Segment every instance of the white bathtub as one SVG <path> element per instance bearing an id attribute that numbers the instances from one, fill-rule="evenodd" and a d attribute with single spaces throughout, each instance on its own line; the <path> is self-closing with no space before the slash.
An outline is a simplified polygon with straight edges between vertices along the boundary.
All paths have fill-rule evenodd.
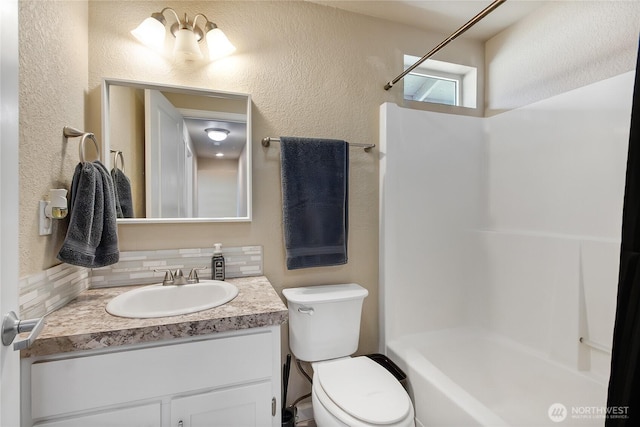
<path id="1" fill-rule="evenodd" d="M 544 357 L 509 339 L 481 330 L 465 328 L 439 331 L 405 337 L 388 343 L 387 348 L 388 355 L 407 373 L 410 393 L 414 401 L 416 413 L 416 425 L 428 427 L 437 426 L 504 426 L 517 427 L 521 426 L 574 425 L 603 426 L 606 403 L 607 385 L 577 371 L 573 371 Z M 549 414 L 550 407 L 555 404 L 552 415 L 556 417 L 554 422 Z"/>

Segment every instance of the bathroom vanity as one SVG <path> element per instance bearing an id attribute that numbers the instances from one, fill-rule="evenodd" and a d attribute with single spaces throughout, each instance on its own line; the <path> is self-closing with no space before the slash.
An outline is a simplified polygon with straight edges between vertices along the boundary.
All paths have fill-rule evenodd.
<path id="1" fill-rule="evenodd" d="M 62 427 L 98 425 L 103 426 L 195 427 L 200 426 L 276 426 L 280 424 L 280 325 L 287 320 L 287 310 L 266 277 L 228 279 L 239 288 L 239 295 L 227 304 L 193 314 L 151 319 L 130 319 L 111 316 L 104 309 L 108 301 L 132 287 L 108 288 L 89 290 L 68 305 L 48 316 L 44 331 L 31 348 L 22 351 L 22 426 Z"/>

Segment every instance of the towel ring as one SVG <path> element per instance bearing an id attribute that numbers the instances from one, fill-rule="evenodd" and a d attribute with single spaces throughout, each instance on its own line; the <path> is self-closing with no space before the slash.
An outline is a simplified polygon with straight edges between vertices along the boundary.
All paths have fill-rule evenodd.
<path id="1" fill-rule="evenodd" d="M 79 158 L 81 162 L 85 162 L 84 151 L 84 145 L 87 138 L 91 138 L 94 144 L 98 161 L 101 160 L 100 152 L 98 144 L 94 134 L 89 132 L 84 132 L 69 126 L 65 126 L 63 129 L 63 134 L 65 138 L 76 137 L 82 137 L 79 146 Z"/>
<path id="2" fill-rule="evenodd" d="M 85 141 L 86 143 L 87 138 L 89 138 L 93 141 L 97 156 L 97 161 L 101 160 L 100 157 L 100 153 L 97 141 L 94 134 L 92 133 L 87 132 L 82 135 L 81 141 L 79 145 L 79 157 L 81 162 L 85 162 L 84 153 Z"/>
<path id="3" fill-rule="evenodd" d="M 124 174 L 125 172 L 125 164 L 124 159 L 123 152 L 119 150 L 110 150 L 110 152 L 114 154 L 114 159 L 113 164 L 114 168 L 119 169 L 123 172 Z M 121 166 L 122 167 L 118 168 L 117 164 L 118 158 L 120 159 Z"/>

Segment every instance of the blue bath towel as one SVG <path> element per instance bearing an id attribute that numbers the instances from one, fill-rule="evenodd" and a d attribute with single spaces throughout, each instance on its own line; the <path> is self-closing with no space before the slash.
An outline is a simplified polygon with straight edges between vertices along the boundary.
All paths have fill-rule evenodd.
<path id="1" fill-rule="evenodd" d="M 69 224 L 66 236 L 57 257 L 61 261 L 70 264 L 91 268 L 103 267 L 118 262 L 119 258 L 116 218 L 115 196 L 112 179 L 109 172 L 99 161 L 78 163 L 72 181 L 69 202 Z"/>
<path id="2" fill-rule="evenodd" d="M 111 171 L 111 175 L 114 186 L 117 218 L 134 218 L 133 204 L 130 180 L 120 168 L 113 168 Z"/>
<path id="3" fill-rule="evenodd" d="M 281 166 L 284 230 L 287 270 L 347 264 L 348 214 L 348 142 L 338 140 L 285 137 L 281 137 Z"/>

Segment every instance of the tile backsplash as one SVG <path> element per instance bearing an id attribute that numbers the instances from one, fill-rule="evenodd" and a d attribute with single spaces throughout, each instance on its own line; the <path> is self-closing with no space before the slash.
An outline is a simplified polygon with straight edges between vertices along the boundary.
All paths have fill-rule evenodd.
<path id="1" fill-rule="evenodd" d="M 63 306 L 73 299 L 81 292 L 89 287 L 90 281 L 90 269 L 71 265 L 63 263 L 36 274 L 19 279 L 19 311 L 21 319 L 40 317 Z"/>
<path id="2" fill-rule="evenodd" d="M 211 258 L 213 254 L 213 248 L 182 249 L 121 252 L 119 262 L 110 266 L 94 269 L 61 264 L 39 273 L 22 278 L 19 282 L 19 301 L 20 317 L 24 319 L 43 316 L 65 305 L 87 288 L 93 288 L 149 284 L 161 282 L 165 272 L 155 272 L 156 269 L 182 269 L 187 276 L 193 267 L 205 267 L 197 273 L 201 279 L 211 278 Z M 222 251 L 225 258 L 226 278 L 249 276 L 258 276 L 263 274 L 263 264 L 262 245 L 236 247 L 223 247 Z"/>
<path id="3" fill-rule="evenodd" d="M 160 282 L 164 276 L 164 272 L 154 272 L 154 270 L 164 270 L 169 269 L 174 271 L 180 267 L 187 276 L 193 267 L 205 267 L 197 273 L 201 279 L 211 279 L 211 258 L 213 254 L 213 248 L 196 248 L 189 249 L 121 252 L 119 262 L 113 265 L 92 270 L 91 288 L 107 287 L 140 284 L 148 284 Z M 242 247 L 223 247 L 223 254 L 225 258 L 226 278 L 261 275 L 263 271 L 261 246 L 244 246 Z"/>

